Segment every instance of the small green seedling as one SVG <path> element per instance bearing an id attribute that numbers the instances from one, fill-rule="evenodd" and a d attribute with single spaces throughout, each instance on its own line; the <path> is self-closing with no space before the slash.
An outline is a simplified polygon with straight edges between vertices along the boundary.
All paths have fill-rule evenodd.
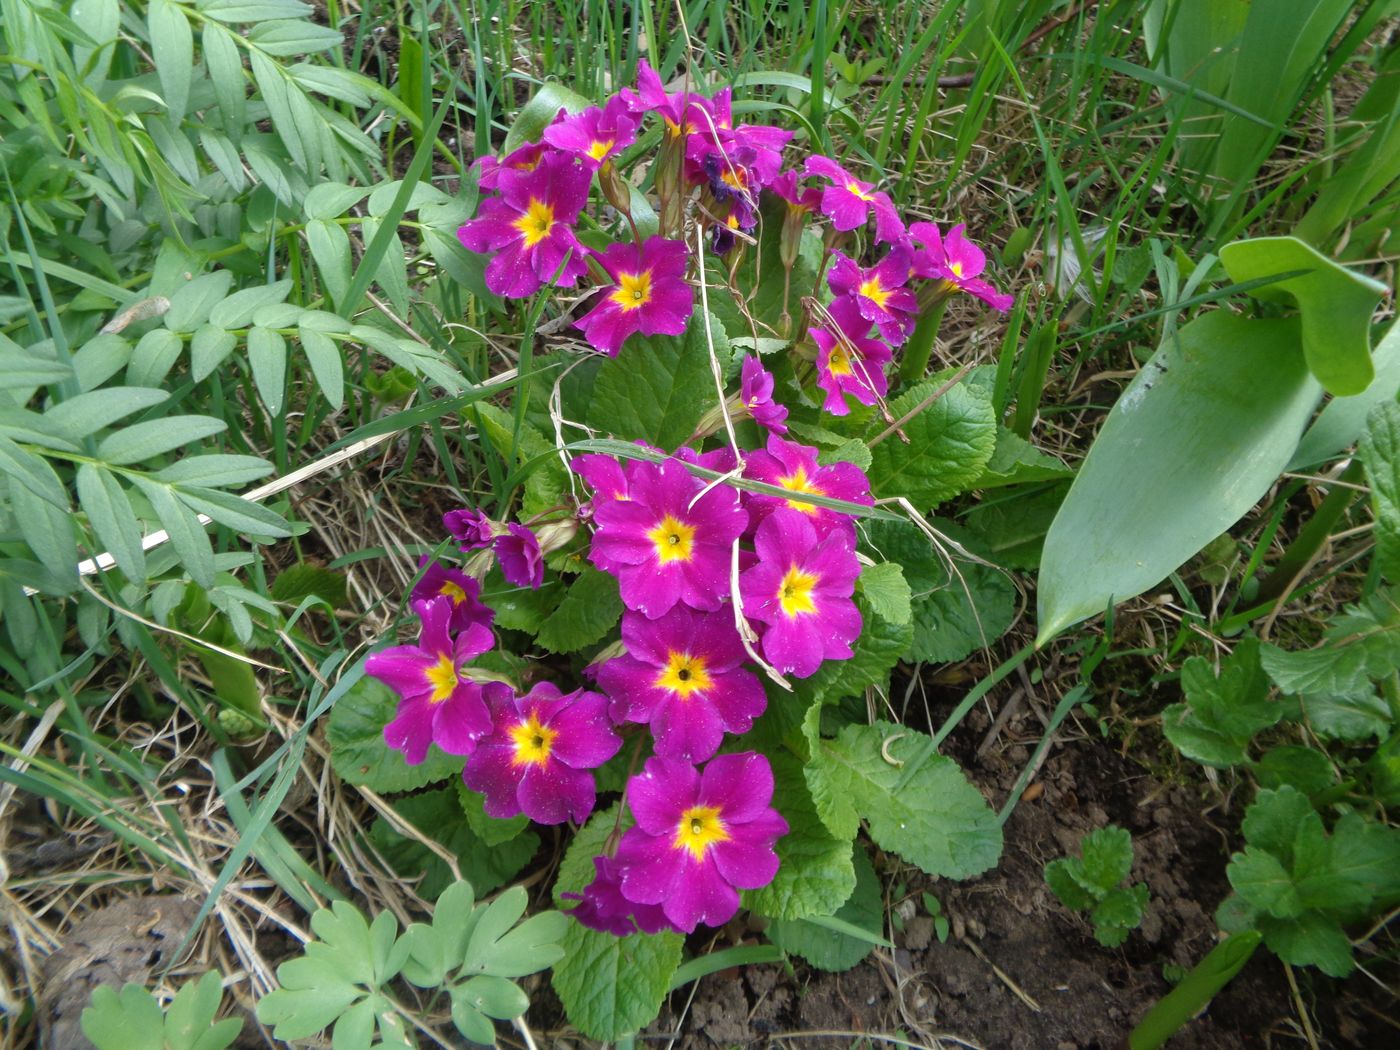
<path id="1" fill-rule="evenodd" d="M 933 920 L 936 933 L 940 943 L 946 943 L 949 931 L 949 921 L 942 913 L 940 900 L 931 893 L 923 892 L 922 897 L 923 903 L 928 914 Z"/>
<path id="2" fill-rule="evenodd" d="M 165 1011 L 160 1004 L 142 985 L 128 983 L 119 992 L 107 985 L 94 989 L 90 1006 L 83 1010 L 80 1020 L 82 1031 L 98 1050 L 225 1050 L 237 1038 L 244 1023 L 239 1017 L 214 1022 L 222 1000 L 222 973 L 211 970 L 198 980 L 184 984 Z"/>
<path id="3" fill-rule="evenodd" d="M 1086 835 L 1081 844 L 1081 857 L 1060 858 L 1046 865 L 1044 874 L 1049 887 L 1064 905 L 1074 911 L 1089 911 L 1097 941 L 1107 947 L 1117 947 L 1125 941 L 1129 933 L 1140 924 L 1149 895 L 1147 885 L 1140 883 L 1125 887 L 1118 885 L 1129 876 L 1133 855 L 1131 835 L 1124 829 L 1110 825 Z"/>

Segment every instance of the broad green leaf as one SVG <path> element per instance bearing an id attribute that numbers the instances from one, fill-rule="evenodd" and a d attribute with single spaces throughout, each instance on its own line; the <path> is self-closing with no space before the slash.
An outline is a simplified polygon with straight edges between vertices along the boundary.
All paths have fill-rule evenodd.
<path id="1" fill-rule="evenodd" d="M 990 396 L 978 386 L 961 381 L 902 426 L 902 433 L 909 438 L 907 444 L 897 432 L 873 447 L 869 478 L 876 498 L 906 496 L 919 510 L 927 510 L 971 488 L 980 477 L 996 446 L 996 425 Z M 890 403 L 889 412 L 899 420 L 941 387 L 947 378 L 936 377 L 916 386 Z M 885 423 L 879 420 L 874 432 L 883 431 Z"/>
<path id="2" fill-rule="evenodd" d="M 197 276 L 180 287 L 170 298 L 170 306 L 163 317 L 164 327 L 173 332 L 191 333 L 206 322 L 213 307 L 227 296 L 232 283 L 233 273 L 227 270 L 219 270 L 208 274 Z"/>
<path id="3" fill-rule="evenodd" d="M 1215 946 L 1186 976 L 1180 983 L 1151 1009 L 1133 1029 L 1129 1037 L 1129 1050 L 1156 1050 L 1203 1009 L 1225 984 L 1232 980 L 1252 957 L 1262 936 L 1257 930 L 1234 934 Z"/>
<path id="4" fill-rule="evenodd" d="M 224 362 L 235 347 L 238 340 L 233 332 L 211 324 L 204 324 L 194 334 L 191 341 L 191 376 L 198 383 L 210 375 Z"/>
<path id="5" fill-rule="evenodd" d="M 257 22 L 248 33 L 249 41 L 268 54 L 278 57 L 289 57 L 339 46 L 344 41 L 339 32 L 304 19 L 275 19 Z"/>
<path id="6" fill-rule="evenodd" d="M 570 113 L 578 113 L 594 104 L 587 99 L 554 81 L 544 84 L 520 111 L 507 133 L 502 150 L 502 155 L 508 155 L 522 145 L 540 141 L 544 130 L 556 117 L 562 108 Z"/>
<path id="7" fill-rule="evenodd" d="M 1074 877 L 1081 866 L 1080 859 L 1071 857 L 1066 857 L 1053 860 L 1046 864 L 1043 874 L 1048 886 L 1059 900 L 1069 909 L 1075 911 L 1083 911 L 1092 908 L 1096 902 L 1096 897 L 1082 885 L 1082 879 Z"/>
<path id="8" fill-rule="evenodd" d="M 989 869 L 1000 856 L 1002 841 L 1001 827 L 980 792 L 969 783 L 953 760 L 935 753 L 931 739 L 918 731 L 885 722 L 845 727 L 835 740 L 820 740 L 815 746 L 805 773 L 818 814 L 837 838 L 852 838 L 863 819 L 875 843 L 935 876 L 965 879 Z"/>
<path id="9" fill-rule="evenodd" d="M 128 386 L 82 393 L 56 404 L 44 413 L 43 419 L 55 432 L 72 441 L 79 441 L 127 416 L 168 400 L 170 395 L 164 390 Z"/>
<path id="10" fill-rule="evenodd" d="M 113 474 L 102 467 L 84 463 L 77 470 L 76 481 L 79 503 L 99 541 L 114 558 L 119 569 L 133 582 L 144 581 L 146 574 L 145 559 L 141 543 L 142 531 L 125 492 Z"/>
<path id="11" fill-rule="evenodd" d="M 313 218 L 306 224 L 305 231 L 307 242 L 321 279 L 332 302 L 338 305 L 343 302 L 351 284 L 353 265 L 349 238 L 344 226 L 321 218 Z"/>
<path id="12" fill-rule="evenodd" d="M 1243 853 L 1234 854 L 1227 869 L 1227 876 L 1233 888 L 1253 907 L 1279 918 L 1295 917 L 1304 913 L 1304 907 L 1298 896 L 1297 890 L 1288 871 L 1274 854 L 1250 845 Z"/>
<path id="13" fill-rule="evenodd" d="M 262 306 L 285 301 L 292 288 L 291 279 L 284 279 L 273 283 L 245 288 L 233 293 L 212 308 L 209 319 L 210 323 L 220 328 L 231 329 L 246 327 L 252 323 L 254 313 Z"/>
<path id="14" fill-rule="evenodd" d="M 1283 713 L 1281 705 L 1269 699 L 1269 682 L 1260 665 L 1258 641 L 1252 637 L 1244 640 L 1222 664 L 1218 678 L 1209 661 L 1202 657 L 1191 657 L 1182 668 L 1181 680 L 1187 703 L 1171 705 L 1163 711 L 1163 731 L 1170 742 L 1186 757 L 1218 769 L 1245 762 L 1247 747 L 1255 734 L 1277 723 Z"/>
<path id="15" fill-rule="evenodd" d="M 675 933 L 635 934 L 620 938 L 570 922 L 563 939 L 564 957 L 554 965 L 551 981 L 571 1023 L 591 1039 L 614 1041 L 639 1031 L 656 1017 L 670 985 L 671 978 L 680 963 L 684 938 Z"/>
<path id="16" fill-rule="evenodd" d="M 209 17 L 225 23 L 253 23 L 268 19 L 291 18 L 302 18 L 312 13 L 314 8 L 297 0 L 204 0 L 198 4 L 201 12 Z"/>
<path id="17" fill-rule="evenodd" d="M 775 781 L 774 802 L 789 825 L 789 833 L 778 840 L 776 848 L 780 863 L 775 880 L 764 888 L 745 892 L 743 896 L 744 906 L 757 914 L 776 919 L 799 919 L 806 916 L 839 914 L 838 910 L 850 897 L 856 884 L 856 872 L 852 865 L 852 846 L 848 839 L 835 837 L 817 815 L 806 785 L 801 764 L 786 751 L 772 754 L 771 760 Z"/>
<path id="18" fill-rule="evenodd" d="M 215 522 L 242 533 L 263 537 L 283 538 L 292 535 L 284 519 L 274 511 L 234 494 L 213 489 L 184 485 L 177 488 L 178 498 L 196 512 L 206 514 Z"/>
<path id="19" fill-rule="evenodd" d="M 264 477 L 273 472 L 274 468 L 270 462 L 259 457 L 243 455 L 213 453 L 188 456 L 158 471 L 154 477 L 161 481 L 178 484 L 195 483 L 203 487 L 223 487 L 242 484 Z"/>
<path id="20" fill-rule="evenodd" d="M 1330 899 L 1337 900 L 1339 887 L 1346 886 L 1348 895 L 1354 895 L 1363 909 L 1374 900 L 1393 901 L 1400 892 L 1400 828 L 1368 819 L 1353 811 L 1340 818 L 1333 830 L 1328 869 Z"/>
<path id="21" fill-rule="evenodd" d="M 875 945 L 872 938 L 879 938 L 884 918 L 884 907 L 879 880 L 864 848 L 858 844 L 854 851 L 853 887 L 844 903 L 830 914 L 845 923 L 870 933 L 870 938 L 862 939 L 803 918 L 780 919 L 771 923 L 767 931 L 769 939 L 785 951 L 799 956 L 818 969 L 838 972 L 850 969 L 870 954 Z"/>
<path id="22" fill-rule="evenodd" d="M 345 692 L 331 709 L 326 731 L 332 764 L 337 774 L 350 785 L 363 785 L 381 793 L 410 791 L 460 775 L 464 762 L 463 757 L 447 755 L 432 744 L 423 763 L 413 766 L 407 765 L 401 752 L 388 747 L 383 738 L 383 728 L 396 714 L 399 699 L 388 687 L 366 676 Z"/>
<path id="23" fill-rule="evenodd" d="M 216 23 L 206 23 L 201 30 L 201 47 L 220 112 L 220 128 L 234 140 L 239 139 L 246 124 L 246 80 L 241 53 L 232 33 Z"/>
<path id="24" fill-rule="evenodd" d="M 227 425 L 223 420 L 209 416 L 187 415 L 169 417 L 133 424 L 110 434 L 98 444 L 96 455 L 103 462 L 115 465 L 125 465 L 146 461 L 227 429 Z"/>
<path id="25" fill-rule="evenodd" d="M 1039 627 L 1037 641 L 1040 646 L 1073 624 L 1151 588 L 1236 522 L 1268 489 L 1291 456 L 1319 395 L 1317 384 L 1306 371 L 1295 321 L 1245 319 L 1217 310 L 1185 326 L 1161 346 L 1119 398 L 1084 461 L 1046 537 L 1038 589 Z"/>
<path id="26" fill-rule="evenodd" d="M 1296 966 L 1313 965 L 1327 975 L 1340 978 L 1348 976 L 1355 967 L 1350 941 L 1336 920 L 1313 910 L 1295 918 L 1260 917 L 1258 925 L 1264 936 L 1264 944 L 1282 960 Z"/>
<path id="27" fill-rule="evenodd" d="M 336 610 L 348 608 L 348 584 L 346 575 L 342 572 L 309 562 L 293 564 L 278 574 L 269 591 L 269 596 L 275 601 L 295 605 L 313 596 L 328 602 Z"/>
<path id="28" fill-rule="evenodd" d="M 1307 796 L 1289 787 L 1276 790 L 1259 791 L 1255 801 L 1247 808 L 1241 827 L 1247 843 L 1274 854 L 1291 866 L 1293 846 L 1298 836 L 1299 828 L 1306 824 L 1321 828 L 1320 821 Z"/>
<path id="29" fill-rule="evenodd" d="M 90 1006 L 84 1009 L 80 1017 L 82 1031 L 98 1050 L 165 1050 L 164 1019 L 159 1005 L 143 986 L 129 982 L 119 992 L 110 985 L 101 985 L 93 990 Z"/>
<path id="30" fill-rule="evenodd" d="M 285 395 L 287 357 L 285 340 L 281 334 L 274 329 L 257 326 L 249 330 L 248 337 L 248 354 L 253 376 L 259 395 L 270 413 L 275 416 L 281 413 Z"/>
<path id="31" fill-rule="evenodd" d="M 178 359 L 183 347 L 182 339 L 173 331 L 166 328 L 156 328 L 147 332 L 137 343 L 127 367 L 126 380 L 131 387 L 144 388 L 156 387 L 163 383 L 170 370 Z"/>
<path id="32" fill-rule="evenodd" d="M 910 585 L 906 580 L 899 564 L 892 562 L 883 562 L 863 567 L 859 579 L 861 591 L 874 612 L 890 624 L 898 626 L 909 623 L 911 616 Z"/>
<path id="33" fill-rule="evenodd" d="M 586 412 L 586 421 L 595 429 L 625 440 L 644 440 L 670 452 L 688 440 L 703 413 L 717 402 L 702 311 L 696 310 L 682 336 L 633 337 L 618 356 L 600 365 Z M 710 326 L 721 367 L 728 361 L 730 350 L 721 325 L 711 316 Z"/>
<path id="34" fill-rule="evenodd" d="M 592 859 L 601 853 L 615 830 L 620 833 L 632 826 L 633 820 L 630 810 L 624 811 L 619 819 L 619 803 L 615 803 L 607 808 L 595 811 L 583 827 L 572 838 L 561 861 L 552 891 L 552 897 L 556 906 L 565 909 L 571 908 L 574 904 L 562 897 L 563 892 L 578 894 L 595 879 L 597 873 Z"/>
<path id="35" fill-rule="evenodd" d="M 67 364 L 34 352 L 31 348 L 11 347 L 0 345 L 0 373 L 5 376 L 7 385 L 12 389 L 42 386 L 63 381 L 73 376 L 73 371 Z"/>
<path id="36" fill-rule="evenodd" d="M 187 107 L 194 65 L 192 32 L 187 18 L 181 7 L 170 0 L 151 0 L 147 12 L 147 22 L 150 38 L 151 54 L 167 108 L 172 120 L 179 122 L 183 117 Z"/>
<path id="37" fill-rule="evenodd" d="M 1400 324 L 1392 324 L 1372 354 L 1375 377 L 1365 391 L 1354 396 L 1333 398 L 1328 402 L 1305 434 L 1288 465 L 1290 471 L 1313 467 L 1341 453 L 1355 443 L 1363 432 L 1369 413 L 1378 405 L 1394 401 L 1400 391 Z"/>
<path id="38" fill-rule="evenodd" d="M 796 694 L 807 702 L 832 702 L 847 697 L 862 696 L 868 685 L 883 689 L 887 688 L 891 671 L 909 645 L 913 629 L 911 624 L 895 625 L 873 614 L 862 598 L 855 602 L 863 620 L 862 632 L 853 646 L 853 657 L 842 661 L 829 660 L 810 678 L 795 683 Z"/>
<path id="39" fill-rule="evenodd" d="M 35 494 L 29 487 L 11 480 L 9 484 L 10 507 L 21 536 L 42 564 L 59 580 L 65 581 L 70 587 L 77 584 L 76 566 L 78 561 L 77 542 L 73 516 L 66 495 L 62 505 L 57 505 Z M 64 491 L 60 480 L 45 460 L 35 457 L 35 469 L 49 473 L 56 491 Z"/>
<path id="40" fill-rule="evenodd" d="M 1386 290 L 1384 285 L 1334 262 L 1295 237 L 1268 237 L 1233 242 L 1220 249 L 1221 261 L 1233 281 L 1243 283 L 1299 270 L 1307 272 L 1254 289 L 1250 294 L 1262 300 L 1296 305 L 1301 315 L 1301 338 L 1307 366 L 1327 392 L 1344 397 L 1363 393 L 1374 377 L 1369 341 L 1370 317 Z"/>
<path id="41" fill-rule="evenodd" d="M 928 536 L 910 521 L 887 519 L 869 519 L 858 522 L 857 528 L 863 550 L 867 549 L 881 560 L 899 564 L 913 593 L 920 594 L 941 585 L 947 577 L 939 556 Z"/>
<path id="42" fill-rule="evenodd" d="M 915 595 L 912 608 L 913 636 L 905 658 L 925 662 L 953 662 L 991 645 L 1010 627 L 1016 614 L 1017 603 L 1015 587 L 1006 573 L 992 566 L 965 560 L 950 553 L 951 567 L 943 561 L 937 562 L 938 582 Z M 947 530 L 948 526 L 940 521 L 939 528 Z M 959 531 L 955 538 L 965 539 Z"/>
<path id="43" fill-rule="evenodd" d="M 549 651 L 560 653 L 576 652 L 601 640 L 619 622 L 623 609 L 615 577 L 589 566 L 576 577 L 556 609 L 540 626 L 536 640 Z"/>
<path id="44" fill-rule="evenodd" d="M 1365 691 L 1370 683 L 1400 669 L 1400 603 L 1395 592 L 1383 590 L 1350 607 L 1332 623 L 1319 646 L 1308 650 L 1286 651 L 1266 642 L 1261 651 L 1261 660 L 1265 670 L 1282 691 L 1292 694 L 1345 694 Z"/>
<path id="45" fill-rule="evenodd" d="M 1358 447 L 1370 484 L 1373 510 L 1375 517 L 1376 561 L 1381 573 L 1394 583 L 1400 584 L 1400 403 L 1393 400 L 1377 406 L 1368 416 Z"/>
<path id="46" fill-rule="evenodd" d="M 339 346 L 330 336 L 303 323 L 299 329 L 301 344 L 317 383 L 326 399 L 334 410 L 339 410 L 344 404 L 343 356 Z"/>
<path id="47" fill-rule="evenodd" d="M 986 489 L 1008 485 L 1071 478 L 1074 472 L 1058 458 L 1039 449 L 1007 427 L 998 427 L 995 448 L 974 488 Z"/>
<path id="48" fill-rule="evenodd" d="M 207 532 L 195 514 L 177 500 L 170 486 L 138 475 L 134 481 L 150 502 L 162 526 L 166 531 L 182 565 L 196 583 L 207 589 L 213 587 L 215 571 L 213 550 Z"/>
<path id="49" fill-rule="evenodd" d="M 1332 786 L 1336 778 L 1332 765 L 1325 753 L 1312 747 L 1284 745 L 1270 748 L 1250 767 L 1261 788 L 1275 789 L 1290 786 L 1311 797 Z"/>
<path id="50" fill-rule="evenodd" d="M 1307 695 L 1300 697 L 1300 704 L 1311 728 L 1322 737 L 1346 741 L 1360 741 L 1372 736 L 1385 739 L 1395 718 L 1384 698 L 1373 688 L 1356 691 Z"/>
<path id="51" fill-rule="evenodd" d="M 484 812 L 484 798 L 480 793 L 470 790 L 459 780 L 456 784 L 458 799 L 468 824 L 478 839 L 487 847 L 493 847 L 519 837 L 530 824 L 529 819 L 522 813 L 506 820 L 489 816 Z"/>

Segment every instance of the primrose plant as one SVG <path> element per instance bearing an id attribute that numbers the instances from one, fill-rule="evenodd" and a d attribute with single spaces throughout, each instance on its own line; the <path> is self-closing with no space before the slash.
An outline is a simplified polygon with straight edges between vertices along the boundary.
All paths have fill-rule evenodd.
<path id="1" fill-rule="evenodd" d="M 680 953 L 678 934 L 729 922 L 742 904 L 776 920 L 832 915 L 854 891 L 853 839 L 863 818 L 877 841 L 935 874 L 966 877 L 995 863 L 1001 834 L 984 801 L 923 733 L 893 749 L 887 726 L 845 726 L 829 704 L 886 688 L 891 667 L 912 648 L 922 600 L 904 576 L 907 568 L 926 593 L 947 587 L 924 513 L 979 481 L 1000 438 L 988 383 L 927 376 L 927 362 L 893 393 L 890 368 L 922 318 L 962 291 L 1004 312 L 1012 302 L 981 277 L 986 259 L 962 229 L 903 220 L 888 195 L 825 155 L 792 156 L 790 131 L 734 122 L 730 92 L 669 91 L 644 61 L 637 84 L 594 107 L 551 85 L 525 112 L 548 113 L 500 158 L 481 158 L 473 171 L 484 197 L 458 237 L 480 260 L 485 291 L 572 319 L 577 334 L 534 367 L 514 416 L 482 405 L 476 419 L 525 478 L 518 521 L 512 493 L 497 493 L 497 506 L 453 509 L 442 522 L 461 563 L 425 559 L 410 598 L 419 640 L 376 651 L 365 668 L 400 697 L 383 739 L 417 765 L 432 747 L 463 760 L 462 779 L 491 817 L 583 826 L 555 890 L 587 935 L 655 941 L 655 973 L 631 954 L 617 979 L 645 987 L 617 993 L 605 1015 L 558 965 L 555 982 L 575 1024 L 597 1038 L 617 1038 L 651 1019 Z M 523 666 L 567 680 L 525 688 L 490 651 L 504 625 L 515 649 L 567 655 Z M 623 804 L 595 815 L 601 784 L 622 789 Z M 569 953 L 597 961 L 607 942 Z M 920 630 L 940 630 L 937 613 Z"/>

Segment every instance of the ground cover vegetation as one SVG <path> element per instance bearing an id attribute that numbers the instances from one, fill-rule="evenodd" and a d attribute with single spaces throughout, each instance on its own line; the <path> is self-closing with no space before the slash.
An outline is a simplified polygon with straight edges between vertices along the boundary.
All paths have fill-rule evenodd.
<path id="1" fill-rule="evenodd" d="M 625 1045 L 1237 1045 L 1376 1046 L 1394 1034 L 1400 868 L 1400 334 L 1392 329 L 1400 96 L 1394 3 L 1329 0 L 778 4 L 303 3 L 298 0 L 6 0 L 0 8 L 0 231 L 0 759 L 0 1045 L 70 1047 Z"/>

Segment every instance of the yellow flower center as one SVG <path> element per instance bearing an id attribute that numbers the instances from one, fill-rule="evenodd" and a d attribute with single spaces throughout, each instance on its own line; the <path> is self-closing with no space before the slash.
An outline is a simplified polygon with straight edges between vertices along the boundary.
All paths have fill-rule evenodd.
<path id="1" fill-rule="evenodd" d="M 838 344 L 831 351 L 828 362 L 828 370 L 833 376 L 848 375 L 852 373 L 852 366 L 850 356 L 844 347 Z"/>
<path id="2" fill-rule="evenodd" d="M 696 861 L 702 860 L 707 849 L 713 844 L 728 841 L 731 837 L 721 817 L 719 807 L 696 806 L 685 810 L 677 824 L 673 844 L 674 848 L 688 850 Z"/>
<path id="3" fill-rule="evenodd" d="M 858 294 L 871 300 L 878 307 L 884 310 L 893 290 L 883 288 L 878 275 L 863 282 L 858 289 Z"/>
<path id="4" fill-rule="evenodd" d="M 532 197 L 525 213 L 514 222 L 514 227 L 522 233 L 526 247 L 532 247 L 548 237 L 554 223 L 554 207 Z"/>
<path id="5" fill-rule="evenodd" d="M 957 278 L 962 279 L 964 276 L 962 263 L 958 261 L 954 261 L 949 264 L 949 269 Z"/>
<path id="6" fill-rule="evenodd" d="M 781 609 L 786 616 L 794 618 L 800 615 L 812 614 L 817 610 L 812 595 L 812 591 L 819 580 L 814 574 L 802 572 L 794 564 L 784 576 L 778 589 L 778 598 Z"/>
<path id="7" fill-rule="evenodd" d="M 437 663 L 427 671 L 427 677 L 433 688 L 429 698 L 431 703 L 441 703 L 449 698 L 459 683 L 457 669 L 450 653 L 443 653 L 438 659 Z"/>
<path id="8" fill-rule="evenodd" d="M 822 489 L 813 484 L 804 467 L 799 467 L 790 475 L 780 477 L 777 482 L 781 487 L 795 492 L 825 495 Z M 787 505 L 796 510 L 809 514 L 815 514 L 819 508 L 812 504 L 804 501 L 788 499 Z"/>
<path id="9" fill-rule="evenodd" d="M 867 202 L 873 199 L 871 195 L 862 190 L 858 183 L 854 181 L 849 181 L 845 188 L 851 193 L 861 200 Z"/>
<path id="10" fill-rule="evenodd" d="M 746 188 L 746 179 L 742 169 L 731 167 L 727 165 L 721 173 L 721 181 L 733 188 L 737 190 L 742 190 Z"/>
<path id="11" fill-rule="evenodd" d="M 610 296 L 611 300 L 624 311 L 636 310 L 646 305 L 652 298 L 650 269 L 634 274 L 623 273 L 619 275 L 617 288 Z"/>
<path id="12" fill-rule="evenodd" d="M 467 600 L 467 595 L 464 589 L 460 585 L 453 581 L 447 580 L 439 587 L 439 596 L 446 596 L 450 598 L 454 606 L 462 603 Z"/>
<path id="13" fill-rule="evenodd" d="M 655 686 L 675 693 L 683 699 L 687 698 L 693 693 L 709 689 L 712 685 L 712 681 L 707 671 L 705 658 L 692 655 L 682 651 L 670 650 L 667 665 L 654 681 Z"/>
<path id="14" fill-rule="evenodd" d="M 689 561 L 692 555 L 695 527 L 681 522 L 670 515 L 666 515 L 659 524 L 647 533 L 647 537 L 653 542 L 658 562 L 663 565 L 678 561 Z"/>
<path id="15" fill-rule="evenodd" d="M 531 712 L 527 720 L 511 728 L 509 732 L 513 742 L 515 751 L 511 764 L 516 766 L 531 765 L 543 766 L 548 761 L 554 741 L 558 734 L 557 730 L 542 726 L 536 713 Z"/>
<path id="16" fill-rule="evenodd" d="M 606 140 L 596 140 L 591 142 L 589 147 L 587 153 L 590 158 L 600 162 L 606 158 L 615 144 L 615 140 L 610 139 Z"/>

